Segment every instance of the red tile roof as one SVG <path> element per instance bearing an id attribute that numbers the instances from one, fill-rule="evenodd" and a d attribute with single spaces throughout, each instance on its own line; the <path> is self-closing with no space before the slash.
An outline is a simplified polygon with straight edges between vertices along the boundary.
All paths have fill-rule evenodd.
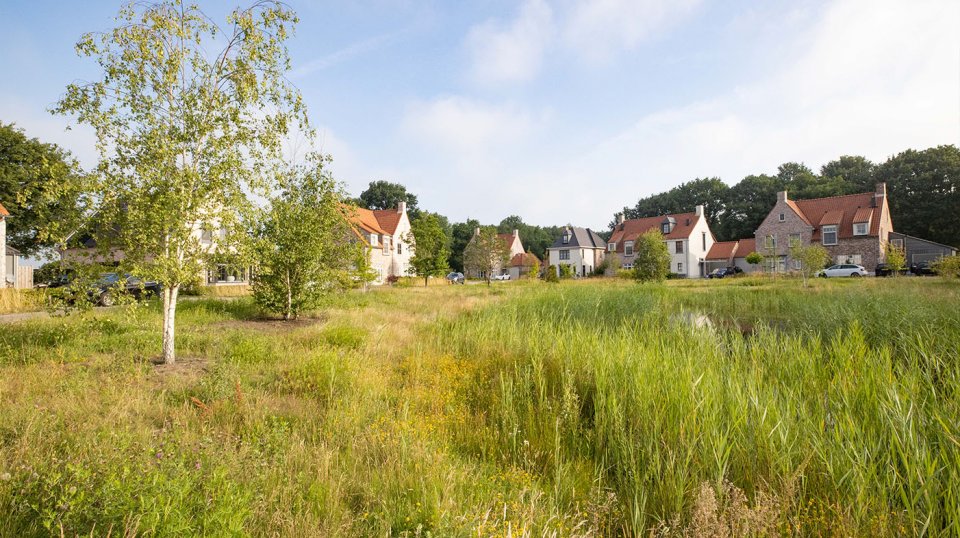
<path id="1" fill-rule="evenodd" d="M 624 223 L 616 225 L 609 241 L 616 243 L 617 252 L 623 252 L 623 241 L 634 241 L 637 237 L 650 230 L 660 230 L 664 220 L 671 217 L 676 221 L 675 228 L 663 237 L 668 240 L 686 239 L 690 236 L 700 217 L 693 213 L 677 214 L 626 220 Z"/>
<path id="2" fill-rule="evenodd" d="M 736 255 L 737 258 L 745 257 L 751 253 L 756 251 L 756 238 L 745 238 L 740 240 L 737 248 Z"/>
<path id="3" fill-rule="evenodd" d="M 8 216 L 10 215 L 8 211 L 6 210 L 2 204 L 0 204 L 0 216 Z"/>
<path id="4" fill-rule="evenodd" d="M 866 215 L 870 215 L 871 226 L 868 235 L 875 236 L 879 235 L 883 203 L 875 203 L 875 192 L 864 193 L 807 200 L 798 200 L 794 202 L 809 223 L 818 223 L 814 230 L 812 240 L 820 241 L 820 226 L 839 224 L 838 237 L 842 239 L 853 237 L 853 223 L 857 215 L 862 219 Z"/>
<path id="5" fill-rule="evenodd" d="M 738 241 L 727 241 L 723 242 L 715 242 L 711 247 L 706 257 L 707 260 L 730 260 L 738 250 Z"/>
<path id="6" fill-rule="evenodd" d="M 510 262 L 510 266 L 519 267 L 529 267 L 535 264 L 539 264 L 540 260 L 534 254 L 527 252 L 528 253 L 517 254 L 512 258 Z"/>
<path id="7" fill-rule="evenodd" d="M 859 208 L 856 212 L 853 218 L 853 223 L 866 223 L 870 222 L 873 212 L 872 208 Z"/>
<path id="8" fill-rule="evenodd" d="M 364 208 L 346 207 L 346 215 L 349 221 L 356 226 L 370 233 L 391 235 L 381 227 L 373 211 Z"/>
<path id="9" fill-rule="evenodd" d="M 380 227 L 391 235 L 395 234 L 399 222 L 402 214 L 396 209 L 388 209 L 386 210 L 373 210 L 372 212 Z"/>

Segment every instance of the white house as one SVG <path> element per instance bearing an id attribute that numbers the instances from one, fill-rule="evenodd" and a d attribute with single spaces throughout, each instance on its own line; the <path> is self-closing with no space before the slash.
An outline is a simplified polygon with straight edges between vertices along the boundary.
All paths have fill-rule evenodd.
<path id="1" fill-rule="evenodd" d="M 696 205 L 695 212 L 625 220 L 622 214 L 617 216 L 617 221 L 607 246 L 607 254 L 615 253 L 620 256 L 624 269 L 632 268 L 634 257 L 634 246 L 638 237 L 650 230 L 659 230 L 663 236 L 671 257 L 670 272 L 678 276 L 690 278 L 698 278 L 707 276 L 707 256 L 715 240 L 704 215 L 704 206 Z"/>
<path id="2" fill-rule="evenodd" d="M 375 284 L 382 284 L 392 277 L 409 276 L 410 261 L 415 246 L 412 241 L 411 226 L 405 202 L 399 202 L 397 209 L 383 210 L 370 210 L 362 208 L 350 208 L 348 218 L 360 238 L 365 242 L 371 269 L 376 273 Z"/>
<path id="3" fill-rule="evenodd" d="M 5 287 L 6 283 L 7 270 L 6 241 L 6 220 L 9 215 L 9 213 L 1 203 L 0 206 L 0 251 L 3 255 L 0 258 L 0 277 L 5 278 L 0 284 L 4 284 L 0 288 Z"/>
<path id="4" fill-rule="evenodd" d="M 560 265 L 569 265 L 574 275 L 582 277 L 588 276 L 603 262 L 605 255 L 605 241 L 597 234 L 589 229 L 568 226 L 548 249 L 548 262 L 559 273 Z"/>
<path id="5" fill-rule="evenodd" d="M 492 271 L 493 275 L 509 274 L 512 279 L 519 278 L 522 267 L 526 257 L 517 255 L 524 255 L 525 251 L 519 236 L 519 231 L 515 229 L 511 233 L 497 234 L 498 239 L 506 246 L 508 253 L 506 266 L 495 264 Z M 466 270 L 467 276 L 474 278 L 486 278 L 485 271 Z M 476 227 L 470 244 L 480 232 L 480 228 Z M 515 261 L 521 263 L 515 269 L 511 270 Z"/>

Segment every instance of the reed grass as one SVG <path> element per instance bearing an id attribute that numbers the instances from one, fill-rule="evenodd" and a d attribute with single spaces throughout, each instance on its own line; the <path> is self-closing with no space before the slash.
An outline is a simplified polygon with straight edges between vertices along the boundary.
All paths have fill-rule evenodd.
<path id="1" fill-rule="evenodd" d="M 716 283 L 682 282 L 642 286 L 620 280 L 372 290 L 331 297 L 324 311 L 294 325 L 265 319 L 249 299 L 184 301 L 178 319 L 180 364 L 156 367 L 150 361 L 159 345 L 160 310 L 156 304 L 0 325 L 0 536 L 92 535 L 475 536 L 576 536 L 955 535 L 960 533 L 960 372 L 960 286 L 936 279 L 815 283 L 808 289 L 791 280 L 733 279 Z"/>

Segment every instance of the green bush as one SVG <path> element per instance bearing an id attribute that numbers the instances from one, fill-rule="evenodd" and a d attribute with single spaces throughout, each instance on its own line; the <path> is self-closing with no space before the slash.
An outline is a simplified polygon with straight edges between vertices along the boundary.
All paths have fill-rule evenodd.
<path id="1" fill-rule="evenodd" d="M 569 279 L 573 278 L 573 270 L 571 265 L 565 264 L 558 265 L 559 271 L 559 277 L 562 281 L 562 279 Z"/>
<path id="2" fill-rule="evenodd" d="M 960 278 L 960 256 L 955 255 L 942 258 L 933 265 L 933 268 L 936 273 L 942 277 L 947 278 Z"/>
<path id="3" fill-rule="evenodd" d="M 557 267 L 553 265 L 549 265 L 546 270 L 544 276 L 544 280 L 547 282 L 555 283 L 559 282 L 559 278 L 557 270 Z"/>

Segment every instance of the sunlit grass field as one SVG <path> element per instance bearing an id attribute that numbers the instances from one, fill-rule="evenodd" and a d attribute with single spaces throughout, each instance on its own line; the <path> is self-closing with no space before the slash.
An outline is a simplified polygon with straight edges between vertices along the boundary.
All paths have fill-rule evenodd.
<path id="1" fill-rule="evenodd" d="M 339 296 L 309 319 L 293 323 L 265 320 L 248 298 L 186 300 L 178 313 L 178 365 L 153 366 L 160 347 L 160 314 L 157 304 L 0 325 L 0 536 L 92 535 L 439 536 L 881 536 L 960 535 L 960 284 L 935 279 L 908 278 L 819 281 L 804 289 L 798 281 L 743 278 L 716 282 L 674 281 L 654 286 L 614 280 L 383 289 Z"/>

